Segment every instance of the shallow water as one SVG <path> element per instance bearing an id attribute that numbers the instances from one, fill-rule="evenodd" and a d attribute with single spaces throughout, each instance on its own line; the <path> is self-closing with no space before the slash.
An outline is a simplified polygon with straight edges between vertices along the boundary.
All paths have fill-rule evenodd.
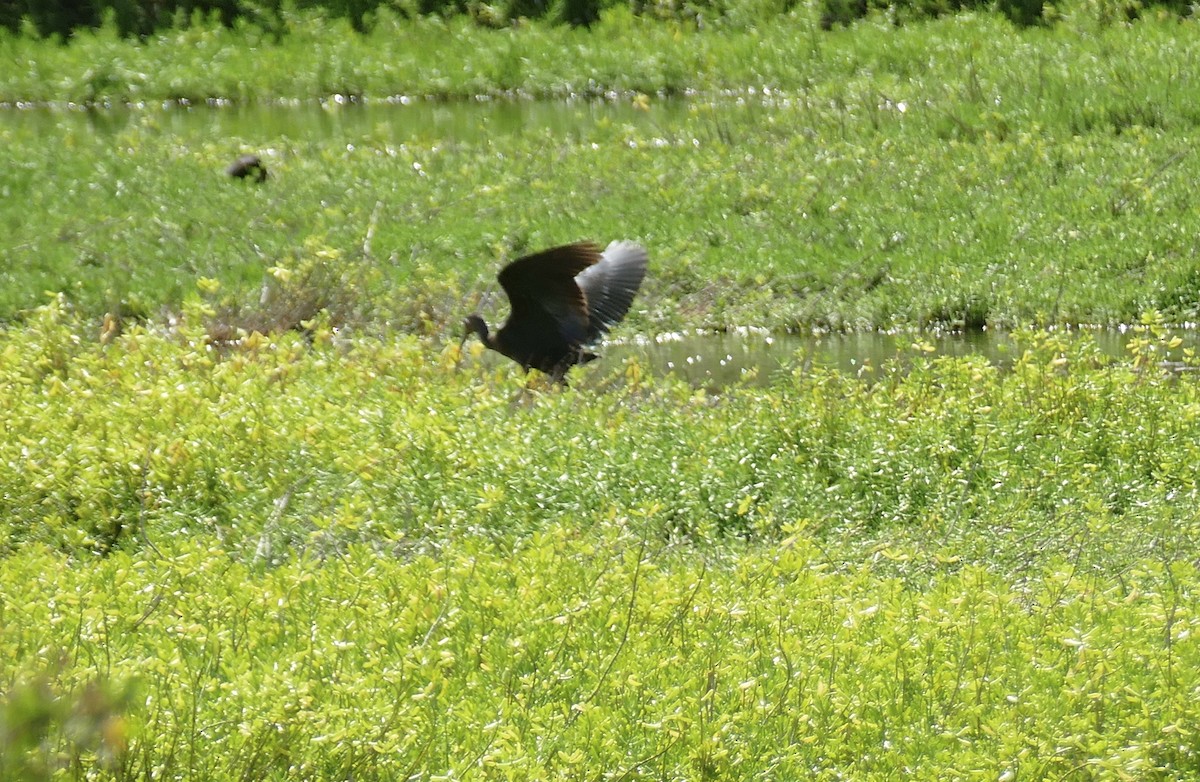
<path id="1" fill-rule="evenodd" d="M 600 122 L 647 128 L 676 126 L 689 107 L 685 99 L 660 99 L 641 107 L 628 98 L 608 100 L 584 99 L 557 101 L 539 101 L 520 99 L 485 99 L 462 101 L 411 99 L 369 103 L 327 102 L 183 105 L 174 103 L 96 109 L 62 106 L 0 107 L 0 129 L 7 127 L 47 133 L 68 129 L 110 136 L 141 122 L 152 122 L 160 130 L 186 137 L 241 139 L 251 144 L 282 137 L 297 139 L 374 137 L 397 143 L 424 140 L 452 139 L 470 141 L 550 130 L 558 135 L 583 134 Z"/>
<path id="2" fill-rule="evenodd" d="M 604 388 L 619 384 L 627 363 L 635 362 L 650 376 L 679 378 L 694 388 L 716 393 L 735 385 L 762 387 L 793 371 L 820 368 L 836 370 L 869 381 L 884 376 L 879 370 L 895 364 L 902 370 L 916 358 L 981 356 L 1001 370 L 1012 365 L 1024 350 L 1008 332 L 991 331 L 933 334 L 897 334 L 869 333 L 814 335 L 773 335 L 758 329 L 741 329 L 735 332 L 721 333 L 712 332 L 662 335 L 654 338 L 637 337 L 605 343 L 598 347 L 599 359 L 583 368 L 576 368 L 568 378 L 574 388 Z M 1112 359 L 1132 363 L 1133 357 L 1126 345 L 1136 335 L 1129 329 L 1089 329 L 1069 332 L 1070 338 L 1087 340 Z M 1179 374 L 1196 371 L 1181 364 L 1184 347 L 1200 348 L 1200 330 L 1180 329 L 1172 332 L 1182 338 L 1181 346 L 1169 352 L 1162 369 Z M 515 364 L 496 353 L 480 349 L 474 360 L 518 372 Z"/>
<path id="3" fill-rule="evenodd" d="M 719 389 L 737 383 L 766 384 L 781 371 L 790 371 L 799 366 L 820 366 L 870 378 L 873 370 L 893 360 L 903 363 L 917 356 L 947 356 L 982 355 L 995 365 L 1004 366 L 1015 359 L 1019 351 L 1009 333 L 991 331 L 936 335 L 862 333 L 815 336 L 776 335 L 746 330 L 740 333 L 673 335 L 604 346 L 602 352 L 605 365 L 618 366 L 625 360 L 634 358 L 656 375 L 678 376 L 697 388 Z M 1111 330 L 1094 330 L 1086 334 L 1104 353 L 1118 358 L 1128 355 L 1125 346 L 1132 334 Z M 1200 342 L 1200 335 L 1185 336 L 1185 345 Z M 934 347 L 931 353 L 913 346 L 917 342 Z"/>

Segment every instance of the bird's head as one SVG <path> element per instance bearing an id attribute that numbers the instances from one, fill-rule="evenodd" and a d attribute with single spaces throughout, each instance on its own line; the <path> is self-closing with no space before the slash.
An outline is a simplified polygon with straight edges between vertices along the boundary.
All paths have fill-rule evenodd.
<path id="1" fill-rule="evenodd" d="M 483 343 L 487 344 L 489 335 L 489 330 L 487 325 L 483 318 L 476 314 L 472 314 L 465 318 L 463 322 L 463 337 L 460 346 L 465 343 L 472 333 L 476 334 Z"/>
<path id="2" fill-rule="evenodd" d="M 473 333 L 479 336 L 480 340 L 486 345 L 488 344 L 488 328 L 485 321 L 478 315 L 473 314 L 465 318 L 463 322 L 463 335 L 459 345 L 458 358 L 458 364 L 461 364 L 463 356 L 463 349 L 466 342 Z"/>

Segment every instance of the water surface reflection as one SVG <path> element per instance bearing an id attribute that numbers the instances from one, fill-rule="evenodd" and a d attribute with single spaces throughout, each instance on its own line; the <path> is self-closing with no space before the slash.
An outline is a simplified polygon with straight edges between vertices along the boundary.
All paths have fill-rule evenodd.
<path id="1" fill-rule="evenodd" d="M 993 331 L 935 335 L 865 333 L 814 336 L 776 335 L 748 331 L 740 333 L 711 333 L 668 336 L 605 346 L 603 352 L 606 363 L 617 366 L 627 358 L 635 358 L 654 374 L 679 376 L 695 387 L 717 389 L 736 383 L 766 384 L 778 373 L 802 365 L 825 367 L 869 377 L 868 371 L 893 360 L 906 361 L 917 355 L 934 356 L 982 355 L 990 362 L 1003 366 L 1014 360 L 1021 351 L 1010 333 Z M 1078 336 L 1093 341 L 1103 353 L 1116 357 L 1127 355 L 1125 346 L 1131 334 L 1112 330 L 1095 330 Z M 1195 334 L 1185 337 L 1185 342 L 1195 345 L 1200 339 Z M 932 351 L 915 347 L 915 343 L 933 347 Z"/>
<path id="2" fill-rule="evenodd" d="M 189 106 L 173 103 L 128 107 L 94 108 L 46 106 L 0 108 L 0 127 L 23 128 L 43 135 L 83 129 L 102 136 L 112 136 L 138 124 L 148 124 L 161 131 L 184 138 L 299 139 L 356 139 L 368 136 L 396 143 L 443 140 L 476 141 L 490 138 L 519 136 L 524 133 L 552 131 L 557 137 L 586 136 L 596 125 L 629 125 L 649 129 L 678 127 L 689 108 L 686 99 L 659 99 L 644 107 L 627 100 L 574 99 L 555 101 L 512 99 L 445 101 L 420 99 L 366 103 L 323 102 L 230 104 Z M 733 105 L 728 111 L 743 110 Z"/>

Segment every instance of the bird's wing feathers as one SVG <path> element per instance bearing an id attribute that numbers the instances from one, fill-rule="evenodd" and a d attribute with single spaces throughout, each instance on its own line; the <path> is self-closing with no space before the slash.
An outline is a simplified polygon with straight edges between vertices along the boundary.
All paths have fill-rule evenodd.
<path id="1" fill-rule="evenodd" d="M 576 280 L 577 275 L 601 261 L 602 257 L 599 247 L 585 242 L 557 247 L 518 259 L 501 270 L 497 278 L 509 298 L 512 311 L 507 325 L 519 328 L 519 324 L 531 322 L 546 322 L 547 315 L 557 326 L 561 337 L 569 345 L 577 345 L 587 341 L 590 333 L 587 297 Z"/>
<path id="2" fill-rule="evenodd" d="M 647 252 L 638 244 L 626 241 L 611 242 L 598 261 L 579 272 L 574 281 L 585 297 L 588 320 L 586 341 L 590 342 L 606 332 L 626 315 L 645 275 L 647 263 Z"/>

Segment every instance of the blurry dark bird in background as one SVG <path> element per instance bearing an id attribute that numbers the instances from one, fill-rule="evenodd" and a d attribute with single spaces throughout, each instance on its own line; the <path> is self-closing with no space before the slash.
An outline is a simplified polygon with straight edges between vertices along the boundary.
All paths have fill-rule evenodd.
<path id="1" fill-rule="evenodd" d="M 268 178 L 268 171 L 258 155 L 246 154 L 240 156 L 224 170 L 229 176 L 240 179 L 251 177 L 257 182 L 261 183 Z"/>
<path id="2" fill-rule="evenodd" d="M 498 279 L 510 302 L 511 314 L 498 330 L 490 332 L 484 320 L 476 313 L 465 318 L 462 346 L 472 333 L 477 334 L 484 345 L 514 360 L 526 369 L 538 369 L 565 386 L 565 374 L 573 365 L 586 363 L 598 357 L 587 349 L 625 316 L 644 278 L 648 259 L 646 252 L 640 245 L 627 241 L 615 241 L 602 251 L 595 244 L 584 242 L 556 247 L 515 260 L 500 271 Z"/>

